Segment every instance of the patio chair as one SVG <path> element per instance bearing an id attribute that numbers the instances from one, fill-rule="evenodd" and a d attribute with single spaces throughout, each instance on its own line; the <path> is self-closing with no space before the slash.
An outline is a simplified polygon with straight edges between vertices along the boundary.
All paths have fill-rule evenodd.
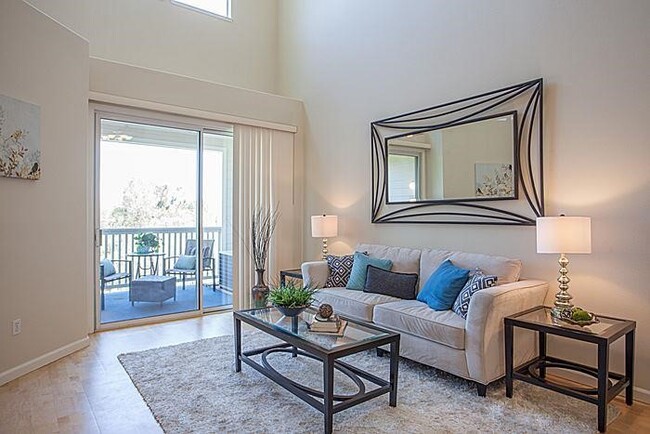
<path id="1" fill-rule="evenodd" d="M 112 260 L 106 259 L 100 260 L 100 279 L 101 301 L 101 310 L 105 310 L 105 289 L 107 283 L 118 282 L 125 279 L 127 280 L 129 288 L 131 286 L 132 270 L 131 271 L 132 264 L 130 260 L 122 260 L 116 259 Z M 114 267 L 116 262 L 119 267 Z"/>
<path id="2" fill-rule="evenodd" d="M 182 289 L 185 290 L 186 280 L 187 275 L 196 275 L 197 240 L 189 239 L 186 243 L 183 255 L 172 256 L 165 258 L 163 262 L 164 270 L 163 274 L 182 275 Z M 213 256 L 214 252 L 214 240 L 203 240 L 202 244 L 203 254 L 203 271 L 211 272 L 212 276 L 212 289 L 216 292 L 216 275 L 215 260 Z"/>

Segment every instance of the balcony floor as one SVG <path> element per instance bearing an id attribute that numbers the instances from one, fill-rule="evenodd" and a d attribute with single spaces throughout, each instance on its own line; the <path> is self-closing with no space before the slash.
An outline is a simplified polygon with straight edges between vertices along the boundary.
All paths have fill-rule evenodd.
<path id="1" fill-rule="evenodd" d="M 101 324 L 119 321 L 143 318 L 160 315 L 190 311 L 197 308 L 197 300 L 196 287 L 194 283 L 187 283 L 185 291 L 178 282 L 176 290 L 176 300 L 170 299 L 166 301 L 161 305 L 157 302 L 136 302 L 133 307 L 128 300 L 128 289 L 124 288 L 105 292 L 105 309 L 101 311 Z M 222 290 L 217 286 L 214 292 L 211 285 L 204 285 L 204 307 L 208 308 L 215 307 L 232 305 L 232 296 L 230 292 Z"/>

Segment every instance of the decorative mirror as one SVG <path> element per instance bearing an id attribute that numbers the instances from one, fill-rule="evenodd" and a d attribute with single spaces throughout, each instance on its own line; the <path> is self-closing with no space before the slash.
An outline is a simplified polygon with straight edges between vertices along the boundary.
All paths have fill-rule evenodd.
<path id="1" fill-rule="evenodd" d="M 377 223 L 455 223 L 516 225 L 535 225 L 536 217 L 544 215 L 542 160 L 542 105 L 543 79 L 538 79 L 483 94 L 381 120 L 371 123 L 372 163 L 372 222 Z"/>

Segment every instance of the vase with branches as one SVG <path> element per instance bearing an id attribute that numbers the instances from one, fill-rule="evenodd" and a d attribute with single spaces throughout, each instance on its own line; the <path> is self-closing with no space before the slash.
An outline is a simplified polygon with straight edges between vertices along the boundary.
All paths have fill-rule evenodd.
<path id="1" fill-rule="evenodd" d="M 251 247 L 249 251 L 255 267 L 256 275 L 256 282 L 252 289 L 252 300 L 254 307 L 258 308 L 266 306 L 269 289 L 268 285 L 264 281 L 264 274 L 268 257 L 272 235 L 276 227 L 278 218 L 278 211 L 267 208 L 257 208 L 253 213 L 251 225 Z"/>

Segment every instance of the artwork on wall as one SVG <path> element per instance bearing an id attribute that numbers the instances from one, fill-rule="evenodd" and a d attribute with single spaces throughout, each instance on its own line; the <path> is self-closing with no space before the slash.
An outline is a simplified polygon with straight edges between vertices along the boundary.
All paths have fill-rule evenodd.
<path id="1" fill-rule="evenodd" d="M 513 197 L 515 193 L 512 164 L 506 163 L 475 163 L 475 191 L 476 197 Z"/>
<path id="2" fill-rule="evenodd" d="M 0 94 L 0 176 L 35 180 L 39 179 L 41 174 L 40 159 L 40 107 L 35 105 L 5 96 Z"/>

